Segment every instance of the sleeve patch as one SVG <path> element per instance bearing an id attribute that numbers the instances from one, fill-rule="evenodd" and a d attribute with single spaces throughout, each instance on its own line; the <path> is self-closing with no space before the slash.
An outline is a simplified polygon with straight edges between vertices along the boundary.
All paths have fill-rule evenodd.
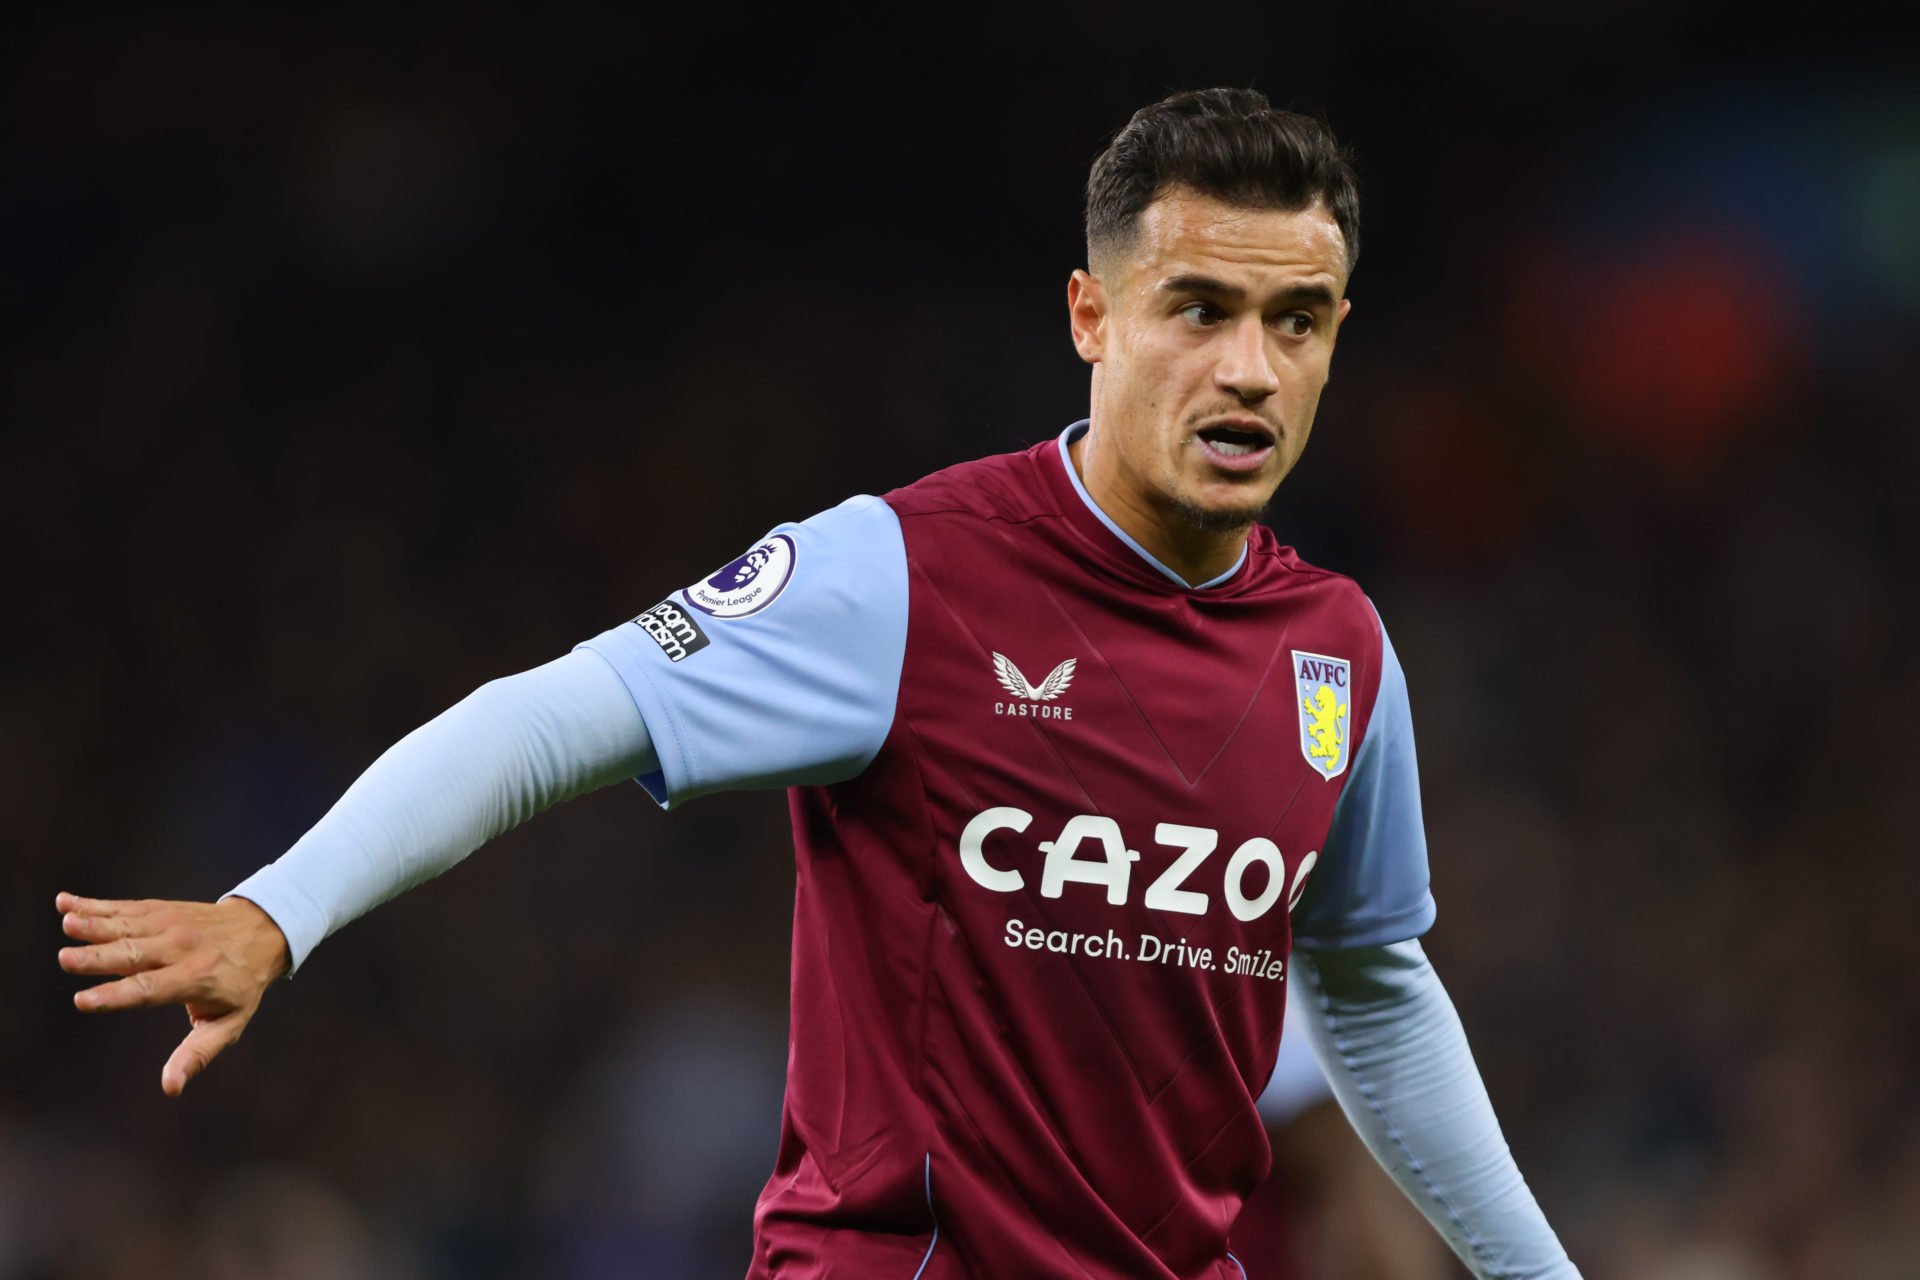
<path id="1" fill-rule="evenodd" d="M 708 646 L 709 638 L 692 617 L 672 600 L 662 601 L 634 618 L 633 622 L 656 643 L 671 662 L 677 663 Z"/>
<path id="2" fill-rule="evenodd" d="M 797 552 L 793 539 L 783 534 L 774 534 L 706 579 L 684 589 L 680 595 L 688 605 L 715 618 L 730 619 L 752 615 L 771 605 L 781 594 L 791 580 L 797 563 Z"/>
<path id="3" fill-rule="evenodd" d="M 776 526 L 731 564 L 583 643 L 612 665 L 625 684 L 656 748 L 659 772 L 640 779 L 663 806 L 676 807 L 700 795 L 725 790 L 832 784 L 858 775 L 884 745 L 894 719 L 907 630 L 908 576 L 904 538 L 895 512 L 877 497 L 861 496 L 802 521 Z"/>

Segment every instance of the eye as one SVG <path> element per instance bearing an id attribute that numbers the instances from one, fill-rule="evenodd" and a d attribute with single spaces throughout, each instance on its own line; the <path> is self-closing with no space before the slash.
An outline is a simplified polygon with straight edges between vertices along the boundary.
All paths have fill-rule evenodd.
<path id="1" fill-rule="evenodd" d="M 1291 337 L 1303 337 L 1309 335 L 1314 329 L 1314 318 L 1310 313 L 1299 311 L 1284 313 L 1277 322 L 1282 332 Z"/>
<path id="2" fill-rule="evenodd" d="M 1196 326 L 1209 326 L 1219 323 L 1224 317 L 1224 313 L 1217 307 L 1205 301 L 1195 301 L 1183 305 L 1177 313 Z"/>

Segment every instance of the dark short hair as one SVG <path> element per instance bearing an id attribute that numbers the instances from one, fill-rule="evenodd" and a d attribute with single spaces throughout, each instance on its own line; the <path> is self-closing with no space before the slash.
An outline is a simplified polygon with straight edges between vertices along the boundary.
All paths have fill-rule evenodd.
<path id="1" fill-rule="evenodd" d="M 1360 256 L 1358 182 L 1347 153 L 1322 120 L 1272 106 L 1266 96 L 1252 89 L 1217 88 L 1178 93 L 1138 110 L 1092 165 L 1086 192 L 1086 230 L 1089 259 L 1131 242 L 1140 214 L 1155 200 L 1178 187 L 1244 207 L 1298 211 L 1323 202 L 1343 235 L 1349 275 Z"/>

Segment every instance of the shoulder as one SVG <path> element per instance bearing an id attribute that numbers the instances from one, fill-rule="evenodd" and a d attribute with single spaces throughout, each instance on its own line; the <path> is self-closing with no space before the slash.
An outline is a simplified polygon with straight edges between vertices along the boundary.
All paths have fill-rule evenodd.
<path id="1" fill-rule="evenodd" d="M 1395 662 L 1378 613 L 1354 578 L 1307 563 L 1293 548 L 1280 543 L 1266 526 L 1256 526 L 1249 545 L 1249 568 L 1255 576 L 1248 590 L 1275 602 L 1279 647 L 1285 649 L 1301 695 L 1314 698 L 1325 683 L 1337 697 L 1345 689 L 1358 696 L 1356 723 L 1364 730 L 1367 713 L 1391 678 L 1389 668 Z"/>
<path id="2" fill-rule="evenodd" d="M 1377 645 L 1381 632 L 1381 622 L 1373 604 L 1356 580 L 1342 573 L 1309 563 L 1292 547 L 1281 543 L 1271 529 L 1257 523 L 1250 534 L 1248 561 L 1257 589 L 1294 593 L 1312 602 L 1315 609 L 1337 619 L 1359 633 L 1370 633 Z"/>
<path id="3" fill-rule="evenodd" d="M 902 519 L 946 515 L 969 516 L 981 519 L 1021 520 L 1057 512 L 1057 503 L 1042 474 L 1046 451 L 1058 447 L 1051 438 L 1024 450 L 987 456 L 950 466 L 883 495 L 886 503 Z"/>

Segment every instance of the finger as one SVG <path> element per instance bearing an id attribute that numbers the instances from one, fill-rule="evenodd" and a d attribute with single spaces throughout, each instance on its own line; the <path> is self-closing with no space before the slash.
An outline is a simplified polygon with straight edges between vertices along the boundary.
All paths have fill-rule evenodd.
<path id="1" fill-rule="evenodd" d="M 97 985 L 75 993 L 74 1000 L 76 1008 L 83 1012 L 98 1012 L 179 1003 L 194 996 L 183 972 L 178 966 L 137 972 L 117 981 Z"/>
<path id="2" fill-rule="evenodd" d="M 155 904 L 150 900 L 106 900 L 87 898 L 63 892 L 56 895 L 56 908 L 63 912 L 75 912 L 87 915 L 104 916 L 143 915 Z"/>
<path id="3" fill-rule="evenodd" d="M 90 946 L 62 948 L 58 954 L 60 966 L 69 973 L 99 973 L 130 974 L 142 970 L 162 967 L 175 959 L 158 939 L 143 938 L 113 941 Z"/>
<path id="4" fill-rule="evenodd" d="M 237 1010 L 220 1017 L 198 1022 L 171 1055 L 163 1068 L 161 1081 L 163 1092 L 170 1096 L 180 1096 L 190 1079 L 204 1071 L 214 1058 L 238 1039 L 248 1019 L 242 1011 Z"/>
<path id="5" fill-rule="evenodd" d="M 152 934 L 154 924 L 143 917 L 115 916 L 91 916 L 70 913 L 62 918 L 62 931 L 74 939 L 87 942 L 104 942 Z"/>

